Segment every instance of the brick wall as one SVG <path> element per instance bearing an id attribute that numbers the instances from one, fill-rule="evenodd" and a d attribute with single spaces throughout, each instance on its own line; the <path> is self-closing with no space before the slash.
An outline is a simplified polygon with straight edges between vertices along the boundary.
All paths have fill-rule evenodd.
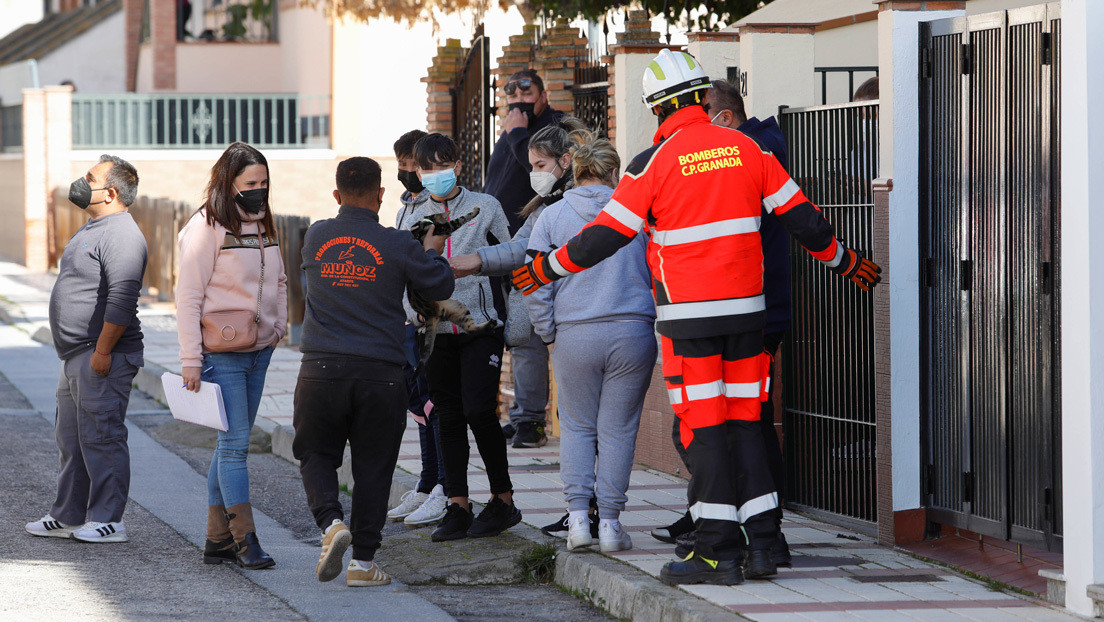
<path id="1" fill-rule="evenodd" d="M 143 0 L 123 0 L 123 7 L 125 19 L 124 31 L 125 41 L 125 54 L 126 88 L 128 92 L 134 92 L 136 88 L 139 46 L 140 41 L 143 5 Z"/>
<path id="2" fill-rule="evenodd" d="M 166 90 L 170 91 L 176 89 L 176 4 L 172 2 L 154 1 L 149 4 L 150 16 L 150 39 L 153 55 L 153 89 L 158 90 Z"/>
<path id="3" fill-rule="evenodd" d="M 560 22 L 545 32 L 541 46 L 536 52 L 533 67 L 539 74 L 544 82 L 550 106 L 554 109 L 567 112 L 574 112 L 574 101 L 571 89 L 574 85 L 574 72 L 576 59 L 582 55 L 587 45 L 587 40 L 578 35 L 578 30 Z"/>
<path id="4" fill-rule="evenodd" d="M 536 25 L 528 24 L 524 26 L 521 34 L 511 36 L 508 43 L 503 49 L 503 54 L 499 57 L 497 66 L 492 72 L 495 77 L 495 98 L 496 114 L 500 125 L 507 112 L 506 96 L 503 89 L 510 75 L 517 71 L 528 68 L 533 60 L 538 28 Z"/>
<path id="5" fill-rule="evenodd" d="M 882 268 L 882 283 L 874 289 L 874 336 L 876 443 L 876 476 L 878 539 L 881 544 L 893 545 L 896 541 L 893 506 L 891 426 L 892 422 L 890 337 L 890 292 L 891 268 L 889 261 L 889 195 L 892 189 L 892 179 L 874 180 L 874 245 L 877 255 L 875 259 Z"/>
<path id="6" fill-rule="evenodd" d="M 426 77 L 421 79 L 427 86 L 427 131 L 431 133 L 437 132 L 450 136 L 452 135 L 452 99 L 449 90 L 454 84 L 468 51 L 458 39 L 448 39 L 444 46 L 440 46 Z"/>

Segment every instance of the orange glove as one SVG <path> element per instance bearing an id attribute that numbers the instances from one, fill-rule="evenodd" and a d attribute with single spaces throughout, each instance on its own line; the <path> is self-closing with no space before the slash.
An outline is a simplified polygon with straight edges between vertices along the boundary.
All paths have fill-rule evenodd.
<path id="1" fill-rule="evenodd" d="M 853 249 L 845 248 L 843 256 L 839 265 L 833 269 L 836 273 L 842 275 L 853 282 L 864 291 L 868 291 L 879 283 L 881 279 L 880 274 L 881 269 L 878 265 L 867 259 Z"/>
<path id="2" fill-rule="evenodd" d="M 536 252 L 533 256 L 533 261 L 522 266 L 512 272 L 512 283 L 514 288 L 522 291 L 523 295 L 529 295 L 541 287 L 561 277 L 552 270 L 549 259 L 549 254 L 544 252 Z"/>

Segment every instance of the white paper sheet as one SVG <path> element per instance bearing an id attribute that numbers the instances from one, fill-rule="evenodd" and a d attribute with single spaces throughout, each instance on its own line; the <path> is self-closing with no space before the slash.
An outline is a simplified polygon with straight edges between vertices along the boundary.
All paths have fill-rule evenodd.
<path id="1" fill-rule="evenodd" d="M 198 393 L 183 388 L 183 378 L 179 375 L 167 372 L 162 375 L 162 382 L 165 396 L 174 419 L 193 423 L 223 431 L 228 431 L 227 417 L 220 386 L 211 382 L 202 382 Z"/>

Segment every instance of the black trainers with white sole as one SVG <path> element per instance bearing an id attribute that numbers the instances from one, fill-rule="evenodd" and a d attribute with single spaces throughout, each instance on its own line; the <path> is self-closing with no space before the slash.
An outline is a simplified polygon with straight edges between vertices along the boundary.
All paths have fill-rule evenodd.
<path id="1" fill-rule="evenodd" d="M 549 524 L 541 528 L 541 532 L 549 536 L 559 538 L 566 539 L 568 535 L 568 521 L 570 513 L 564 515 L 555 522 Z M 596 539 L 599 537 L 599 522 L 596 516 L 590 514 L 590 528 L 592 537 Z"/>
<path id="2" fill-rule="evenodd" d="M 69 538 L 73 531 L 80 527 L 79 525 L 68 525 L 54 519 L 49 513 L 39 520 L 25 524 L 25 530 L 33 536 L 50 537 Z"/>

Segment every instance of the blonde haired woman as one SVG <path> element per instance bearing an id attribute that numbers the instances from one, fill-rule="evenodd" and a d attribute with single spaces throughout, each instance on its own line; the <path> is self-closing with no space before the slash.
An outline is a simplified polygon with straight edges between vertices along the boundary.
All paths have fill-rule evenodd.
<path id="1" fill-rule="evenodd" d="M 268 568 L 276 563 L 262 550 L 256 535 L 250 501 L 247 462 L 249 442 L 274 345 L 284 336 L 287 317 L 286 278 L 268 199 L 269 175 L 267 161 L 258 149 L 237 141 L 228 147 L 212 168 L 203 205 L 179 233 L 180 272 L 176 289 L 178 332 L 184 384 L 189 390 L 198 391 L 202 381 L 219 384 L 227 415 L 228 431 L 220 431 L 208 476 L 208 518 L 204 562 L 212 565 L 228 561 L 250 569 Z"/>
<path id="2" fill-rule="evenodd" d="M 587 271 L 560 280 L 525 297 L 532 324 L 545 343 L 555 344 L 552 354 L 553 369 L 559 389 L 558 400 L 561 434 L 561 471 L 568 508 L 568 549 L 594 544 L 587 511 L 592 497 L 596 492 L 599 517 L 598 540 L 602 552 L 631 549 L 633 541 L 619 523 L 619 513 L 624 510 L 641 410 L 657 355 L 653 324 L 656 316 L 645 255 L 646 237 L 639 236 L 608 260 Z M 565 244 L 609 203 L 621 163 L 611 143 L 586 131 L 572 132 L 571 164 L 576 186 L 564 193 L 562 200 L 546 207 L 535 223 L 527 248 L 545 252 Z M 595 296 L 596 292 L 617 293 L 611 296 Z"/>

